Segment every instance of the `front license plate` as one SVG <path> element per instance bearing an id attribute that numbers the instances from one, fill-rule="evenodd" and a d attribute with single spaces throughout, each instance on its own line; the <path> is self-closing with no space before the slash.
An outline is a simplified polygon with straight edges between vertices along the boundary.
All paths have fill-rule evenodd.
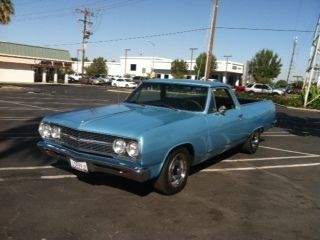
<path id="1" fill-rule="evenodd" d="M 72 159 L 70 159 L 70 163 L 71 167 L 79 171 L 86 172 L 87 174 L 88 170 L 88 167 L 86 162 L 79 162 Z"/>

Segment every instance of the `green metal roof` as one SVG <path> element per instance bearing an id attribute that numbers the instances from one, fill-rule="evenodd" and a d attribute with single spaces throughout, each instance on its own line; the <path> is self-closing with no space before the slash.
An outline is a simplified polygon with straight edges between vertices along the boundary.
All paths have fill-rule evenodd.
<path id="1" fill-rule="evenodd" d="M 14 43 L 4 42 L 0 42 L 0 55 L 13 56 L 18 57 L 35 58 L 40 60 L 44 59 L 45 60 L 54 60 L 67 61 L 71 61 L 71 59 L 69 51 L 65 50 L 55 49 L 36 46 L 27 45 Z"/>

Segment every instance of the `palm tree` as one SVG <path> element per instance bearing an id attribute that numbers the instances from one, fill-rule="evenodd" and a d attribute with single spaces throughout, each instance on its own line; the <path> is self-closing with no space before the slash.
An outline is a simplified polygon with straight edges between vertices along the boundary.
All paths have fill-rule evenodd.
<path id="1" fill-rule="evenodd" d="M 11 21 L 11 17 L 14 13 L 14 6 L 11 0 L 0 0 L 0 24 L 6 25 L 7 24 Z"/>

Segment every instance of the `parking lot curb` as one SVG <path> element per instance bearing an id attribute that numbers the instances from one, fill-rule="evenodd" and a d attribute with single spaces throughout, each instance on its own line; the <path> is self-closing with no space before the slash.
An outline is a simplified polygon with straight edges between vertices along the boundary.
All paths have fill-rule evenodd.
<path id="1" fill-rule="evenodd" d="M 128 94 L 132 92 L 132 90 L 125 90 L 111 89 L 106 90 L 109 92 L 122 93 Z"/>
<path id="2" fill-rule="evenodd" d="M 276 106 L 284 107 L 284 108 L 296 110 L 304 111 L 315 112 L 319 112 L 320 114 L 320 110 L 316 109 L 301 108 L 294 107 L 288 106 L 283 105 L 275 103 Z"/>

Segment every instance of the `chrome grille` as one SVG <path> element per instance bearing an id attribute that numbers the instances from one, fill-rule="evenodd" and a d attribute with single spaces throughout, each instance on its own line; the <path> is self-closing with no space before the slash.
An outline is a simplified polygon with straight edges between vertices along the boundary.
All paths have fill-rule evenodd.
<path id="1" fill-rule="evenodd" d="M 116 137 L 108 135 L 94 133 L 76 130 L 69 128 L 60 126 L 61 128 L 61 137 L 60 141 L 62 145 L 80 151 L 93 153 L 101 155 L 112 155 L 114 154 L 112 146 L 113 142 L 116 138 Z"/>

